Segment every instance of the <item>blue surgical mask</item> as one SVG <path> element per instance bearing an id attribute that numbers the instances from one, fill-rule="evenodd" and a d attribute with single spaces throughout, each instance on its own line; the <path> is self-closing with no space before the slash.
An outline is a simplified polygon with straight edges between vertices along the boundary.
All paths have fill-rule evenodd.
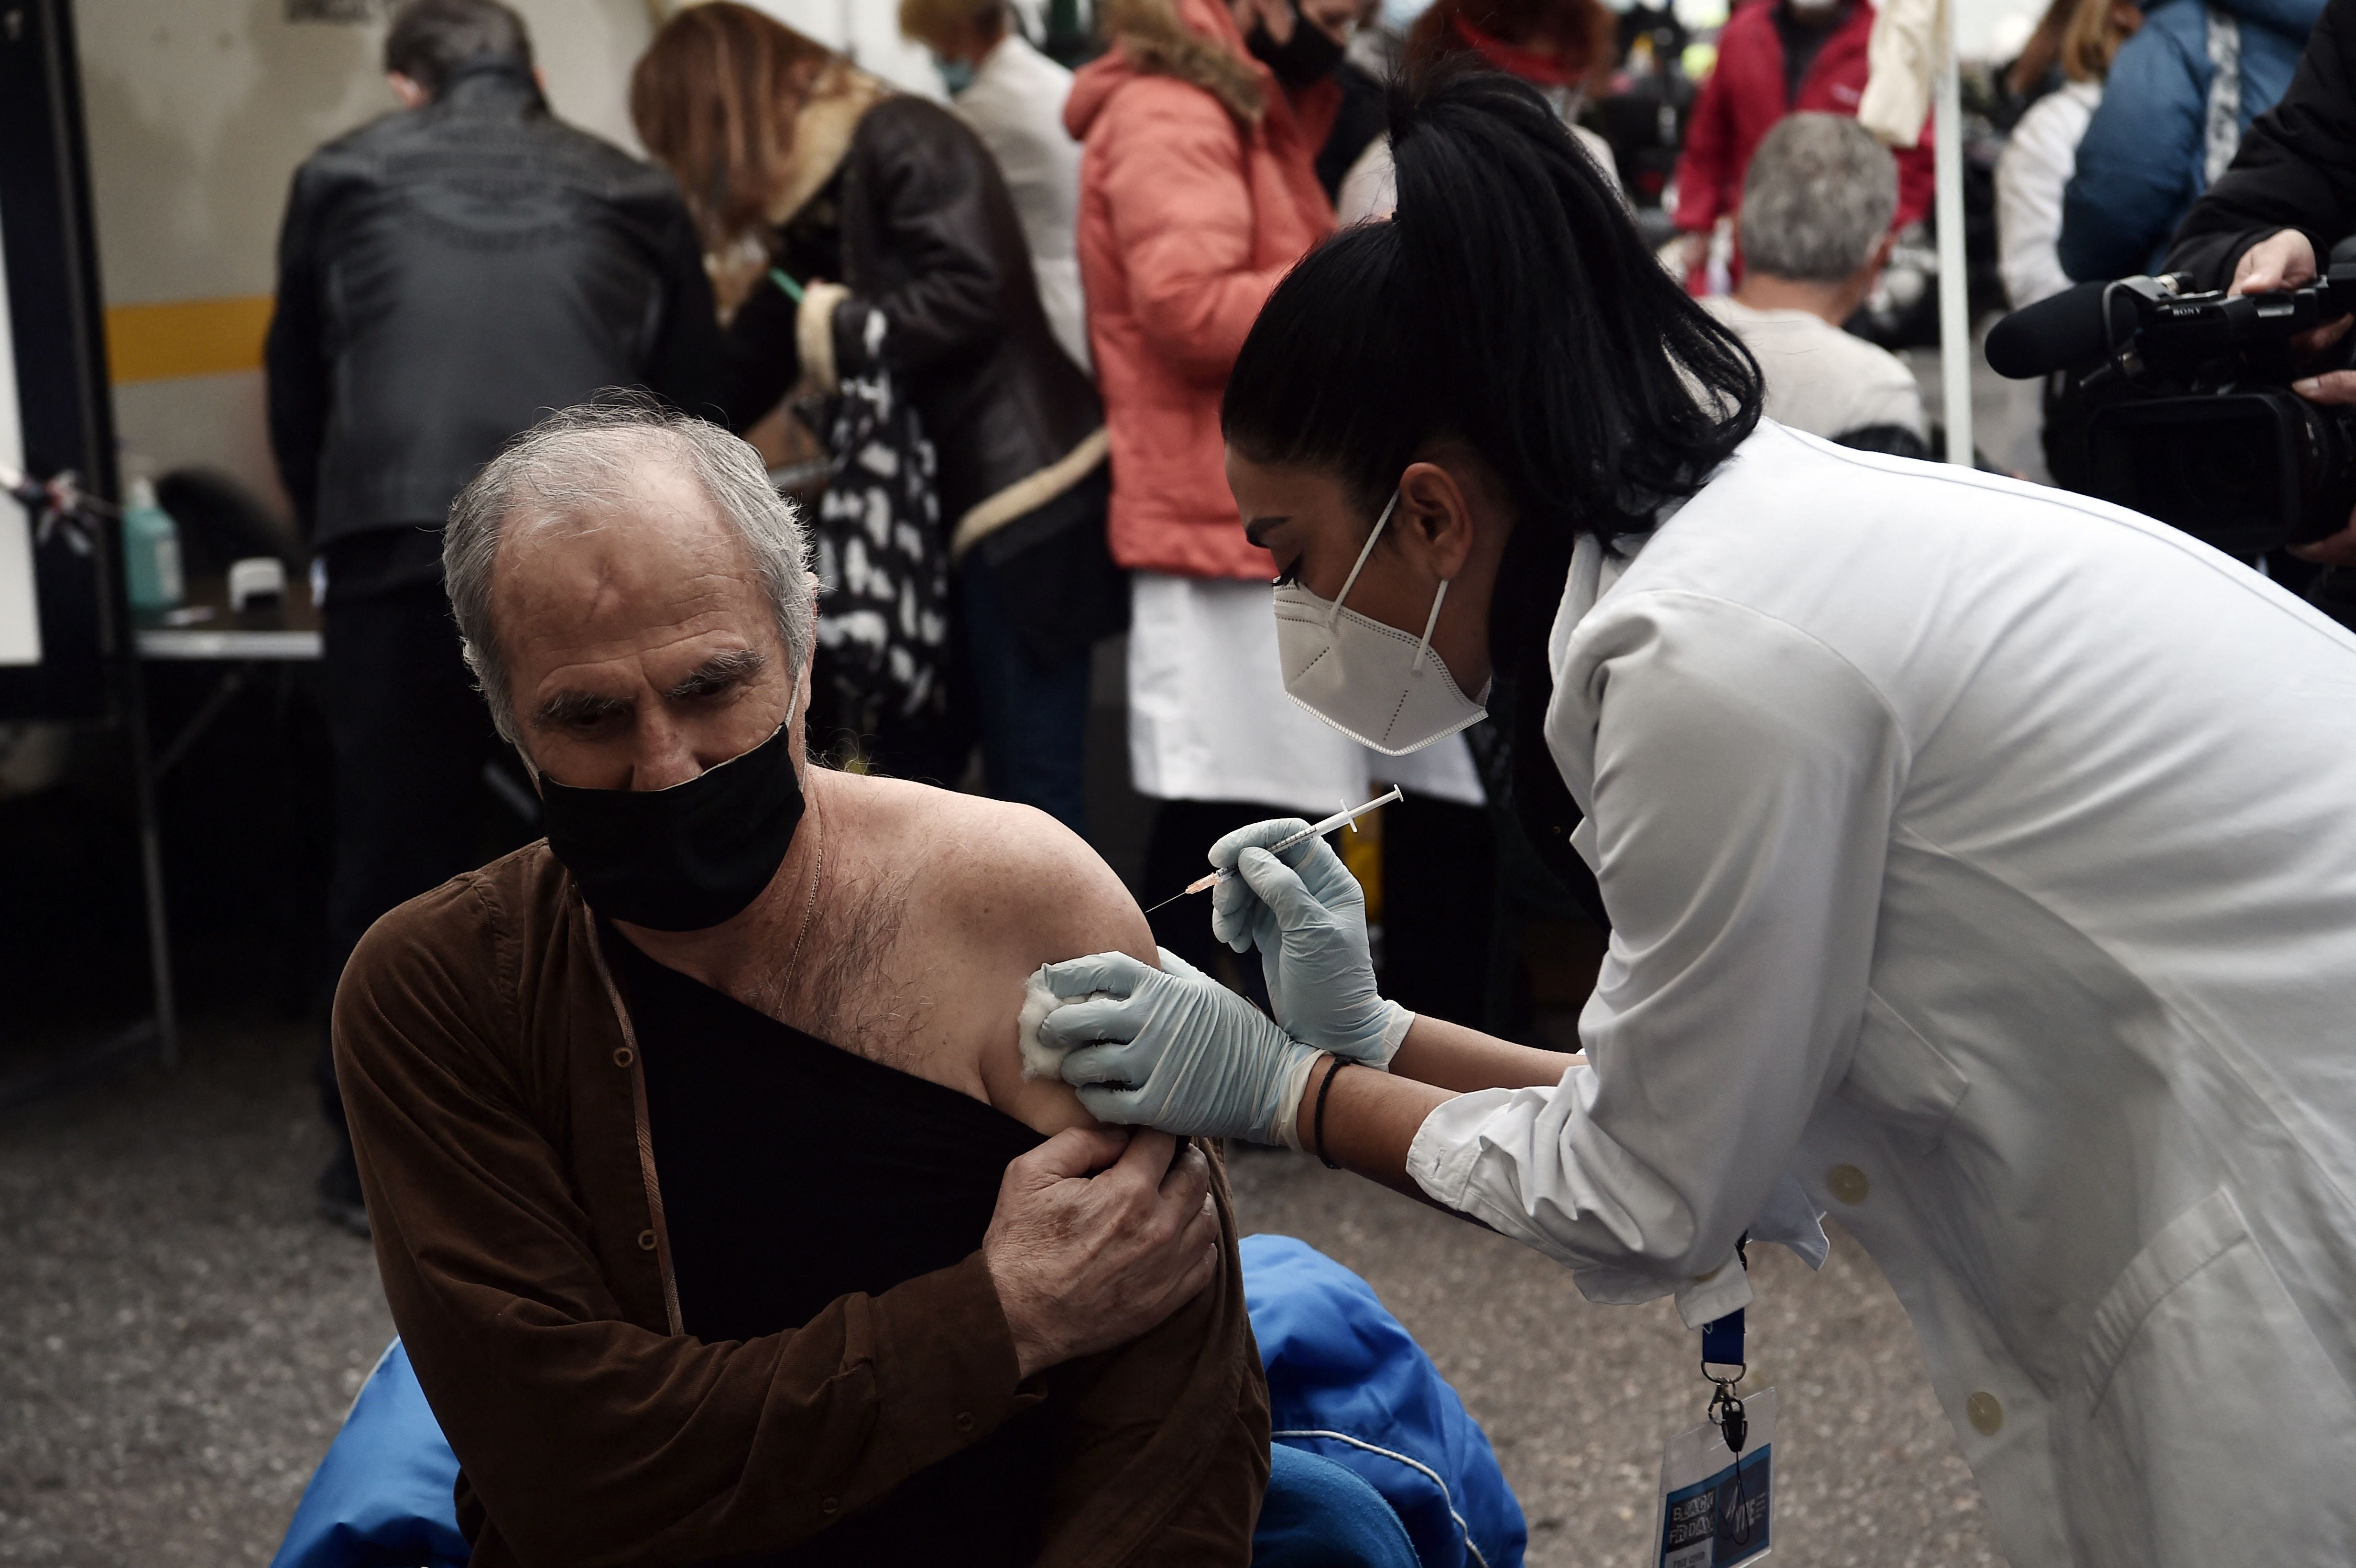
<path id="1" fill-rule="evenodd" d="M 977 74 L 976 66 L 965 60 L 949 59 L 935 55 L 932 62 L 940 76 L 948 91 L 953 98 L 961 94 L 973 84 Z"/>

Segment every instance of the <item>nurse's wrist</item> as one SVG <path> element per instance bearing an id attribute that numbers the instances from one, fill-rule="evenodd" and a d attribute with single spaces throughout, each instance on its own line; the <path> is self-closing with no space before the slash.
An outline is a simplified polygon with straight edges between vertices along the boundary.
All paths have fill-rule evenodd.
<path id="1" fill-rule="evenodd" d="M 1305 1152 L 1307 1148 L 1301 1127 L 1301 1107 L 1310 1102 L 1309 1084 L 1319 1078 L 1319 1064 L 1333 1062 L 1334 1058 L 1322 1051 L 1302 1049 L 1286 1069 L 1279 1092 L 1276 1115 L 1273 1119 L 1271 1140 L 1295 1152 Z"/>
<path id="2" fill-rule="evenodd" d="M 1320 1051 L 1308 1064 L 1308 1072 L 1301 1077 L 1297 1099 L 1286 1124 L 1290 1134 L 1286 1145 L 1297 1152 L 1312 1152 L 1315 1147 L 1314 1115 L 1317 1102 L 1325 1082 L 1345 1063 L 1344 1058 Z"/>
<path id="3" fill-rule="evenodd" d="M 1386 1072 L 1416 1020 L 1417 1015 L 1396 1003 L 1386 1000 L 1380 1004 L 1388 1011 L 1388 1019 L 1377 1041 L 1377 1052 L 1360 1059 L 1363 1064 Z"/>

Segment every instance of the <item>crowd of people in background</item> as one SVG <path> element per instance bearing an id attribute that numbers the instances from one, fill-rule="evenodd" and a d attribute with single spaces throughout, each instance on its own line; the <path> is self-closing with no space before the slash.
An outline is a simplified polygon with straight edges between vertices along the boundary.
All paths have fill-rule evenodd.
<path id="1" fill-rule="evenodd" d="M 1242 342 L 1278 283 L 1338 225 L 1381 220 L 1395 206 L 1385 93 L 1402 70 L 1500 70 L 1540 91 L 1627 202 L 1651 207 L 1662 258 L 1758 357 L 1772 419 L 1830 440 L 1906 456 L 1937 450 L 1912 370 L 1848 327 L 1933 199 L 1931 133 L 1892 152 L 1856 123 L 1876 15 L 1871 0 L 1744 0 L 1689 104 L 1672 177 L 1605 136 L 1604 96 L 1633 69 L 1667 71 L 1652 43 L 1598 0 L 1435 0 L 1401 29 L 1371 0 L 1096 0 L 1088 45 L 1060 61 L 1012 0 L 900 0 L 900 25 L 937 62 L 947 103 L 899 90 L 757 9 L 725 0 L 680 8 L 657 32 L 628 83 L 645 163 L 558 120 L 539 88 L 524 25 L 497 0 L 410 0 L 391 23 L 384 62 L 401 109 L 323 146 L 298 172 L 287 208 L 268 360 L 273 448 L 319 564 L 337 818 L 330 940 L 336 967 L 378 915 L 531 833 L 528 788 L 491 734 L 448 617 L 439 531 L 454 495 L 540 412 L 630 386 L 748 436 L 809 507 L 823 581 L 810 745 L 840 766 L 986 788 L 1084 833 L 1094 650 L 1124 631 L 1128 777 L 1156 806 L 1139 891 L 1182 887 L 1232 828 L 1405 788 L 1384 848 L 1393 887 L 1390 993 L 1408 1008 L 1502 1022 L 1514 922 L 1590 909 L 1592 894 L 1538 869 L 1498 802 L 1511 769 L 1486 727 L 1398 759 L 1357 744 L 1286 699 L 1272 608 L 1273 560 L 1248 535 L 1227 483 L 1219 401 Z M 1996 173 L 2003 287 L 2021 305 L 2083 279 L 2147 271 L 2256 116 L 2281 96 L 2322 0 L 2056 0 L 2007 79 L 2025 113 Z M 1155 912 L 1158 942 L 1245 987 L 1197 908 Z M 366 1225 L 348 1148 L 322 1179 L 327 1212 Z M 486 806 L 485 768 L 508 771 L 517 810 Z M 342 1115 L 323 1051 L 323 1101 Z"/>

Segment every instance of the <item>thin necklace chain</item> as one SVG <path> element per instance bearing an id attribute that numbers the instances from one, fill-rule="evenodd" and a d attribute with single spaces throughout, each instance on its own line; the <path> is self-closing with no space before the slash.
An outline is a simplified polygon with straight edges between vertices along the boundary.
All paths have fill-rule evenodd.
<path id="1" fill-rule="evenodd" d="M 822 877 L 825 848 L 822 815 L 814 810 L 811 815 L 818 831 L 812 880 L 806 903 L 804 920 L 790 951 L 780 980 L 786 980 L 795 973 L 797 962 L 814 919 L 816 904 Z"/>

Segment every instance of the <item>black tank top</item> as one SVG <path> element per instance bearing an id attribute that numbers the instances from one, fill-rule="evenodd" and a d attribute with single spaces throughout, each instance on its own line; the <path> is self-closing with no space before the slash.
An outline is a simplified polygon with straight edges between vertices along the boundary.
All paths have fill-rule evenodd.
<path id="1" fill-rule="evenodd" d="M 879 1294 L 904 1281 L 960 1263 L 981 1245 L 1006 1163 L 1044 1141 L 1024 1125 L 967 1095 L 826 1044 L 656 962 L 609 929 L 601 934 L 637 1032 L 647 1089 L 648 1122 L 684 1330 L 706 1343 L 743 1339 L 798 1328 L 846 1293 Z M 1046 1407 L 1036 1405 L 970 1446 L 913 1476 L 883 1499 L 782 1552 L 735 1560 L 743 1568 L 897 1563 L 1020 1564 L 1036 1557 L 1052 1435 Z"/>

